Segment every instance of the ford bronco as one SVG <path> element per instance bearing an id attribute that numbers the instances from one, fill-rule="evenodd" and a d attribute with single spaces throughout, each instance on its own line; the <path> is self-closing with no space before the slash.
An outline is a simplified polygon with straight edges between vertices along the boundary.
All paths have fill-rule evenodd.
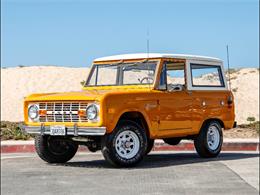
<path id="1" fill-rule="evenodd" d="M 163 139 L 166 144 L 177 145 L 184 139 L 194 140 L 195 148 L 199 156 L 208 158 L 217 156 L 221 150 L 223 139 L 222 129 L 231 129 L 235 122 L 233 95 L 228 88 L 223 67 L 223 63 L 220 59 L 200 56 L 171 54 L 154 54 L 129 54 L 106 57 L 95 59 L 82 91 L 76 92 L 37 94 L 33 94 L 25 98 L 24 107 L 25 131 L 31 134 L 35 134 L 35 148 L 40 158 L 49 163 L 63 163 L 69 161 L 76 153 L 79 145 L 86 145 L 91 153 L 100 150 L 107 161 L 113 165 L 125 167 L 133 166 L 142 160 L 144 156 L 152 150 L 155 139 Z"/>

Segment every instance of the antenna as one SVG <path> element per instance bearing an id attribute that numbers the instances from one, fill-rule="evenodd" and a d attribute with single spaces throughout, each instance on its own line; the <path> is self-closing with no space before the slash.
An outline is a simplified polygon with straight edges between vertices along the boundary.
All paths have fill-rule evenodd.
<path id="1" fill-rule="evenodd" d="M 149 37 L 149 29 L 147 29 L 147 59 L 149 59 L 149 40 L 150 42 Z"/>
<path id="2" fill-rule="evenodd" d="M 147 30 L 147 59 L 148 73 L 147 82 L 148 80 L 149 90 L 150 88 L 150 84 L 149 80 L 150 74 L 149 59 L 149 49 L 150 45 L 149 34 L 149 27 Z"/>
<path id="3" fill-rule="evenodd" d="M 230 46 L 226 45 L 227 56 L 228 70 L 228 75 L 229 87 L 230 91 L 231 89 L 231 85 L 230 72 L 229 58 L 229 47 Z"/>

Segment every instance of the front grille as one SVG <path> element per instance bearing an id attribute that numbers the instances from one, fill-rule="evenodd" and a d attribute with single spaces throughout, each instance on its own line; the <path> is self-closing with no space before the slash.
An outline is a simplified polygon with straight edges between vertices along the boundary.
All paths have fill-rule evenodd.
<path id="1" fill-rule="evenodd" d="M 39 118 L 40 122 L 88 122 L 87 118 L 85 114 L 82 116 L 78 115 L 78 111 L 83 110 L 81 111 L 86 111 L 86 109 L 88 105 L 88 103 L 84 102 L 43 102 L 39 104 L 39 111 L 41 114 L 41 110 L 46 112 L 46 114 L 42 115 L 40 114 Z"/>

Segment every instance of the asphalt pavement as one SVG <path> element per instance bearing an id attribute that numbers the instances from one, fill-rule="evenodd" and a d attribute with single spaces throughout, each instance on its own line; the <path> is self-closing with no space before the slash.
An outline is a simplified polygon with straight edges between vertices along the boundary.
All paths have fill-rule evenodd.
<path id="1" fill-rule="evenodd" d="M 100 153 L 78 153 L 70 162 L 63 164 L 48 164 L 39 159 L 36 154 L 1 154 L 1 194 L 41 195 L 46 194 L 64 195 L 69 194 L 87 194 L 94 195 L 99 194 L 112 195 L 119 194 L 126 195 L 131 194 L 136 195 L 141 194 L 145 195 L 176 194 L 259 194 L 259 152 L 222 152 L 219 157 L 214 159 L 203 159 L 198 157 L 196 153 L 192 152 L 153 152 L 145 157 L 144 161 L 134 168 L 113 168 L 105 161 Z"/>

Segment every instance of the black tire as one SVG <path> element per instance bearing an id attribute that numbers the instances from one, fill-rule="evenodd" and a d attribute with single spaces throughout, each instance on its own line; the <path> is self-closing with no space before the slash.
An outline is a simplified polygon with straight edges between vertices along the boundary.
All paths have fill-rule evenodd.
<path id="1" fill-rule="evenodd" d="M 223 141 L 223 137 L 222 130 L 220 123 L 217 121 L 210 121 L 203 125 L 199 134 L 194 140 L 194 142 L 195 148 L 200 157 L 206 158 L 210 158 L 218 156 L 219 152 L 220 153 Z M 214 142 L 208 142 L 208 137 L 207 139 L 208 133 L 210 131 L 212 131 L 211 128 L 215 129 L 218 134 L 219 134 L 219 138 L 214 140 L 216 141 Z M 214 148 L 212 143 L 216 143 Z"/>
<path id="2" fill-rule="evenodd" d="M 153 148 L 154 144 L 154 139 L 148 139 L 148 143 L 146 151 L 146 155 L 150 153 Z"/>
<path id="3" fill-rule="evenodd" d="M 164 141 L 164 142 L 170 145 L 178 145 L 181 141 L 183 139 L 179 138 L 167 138 L 162 140 Z"/>
<path id="4" fill-rule="evenodd" d="M 101 143 L 101 150 L 104 157 L 108 162 L 114 166 L 125 167 L 130 167 L 134 166 L 142 160 L 145 154 L 147 146 L 147 137 L 144 129 L 136 123 L 132 121 L 131 121 L 123 120 L 125 121 L 120 121 L 119 123 L 111 134 L 107 134 L 102 138 Z M 130 146 L 126 146 L 126 140 L 123 144 L 122 138 L 123 140 L 122 135 L 129 133 L 127 139 L 131 140 L 127 142 L 131 142 L 136 144 L 132 147 Z M 124 152 L 125 152 L 130 155 L 135 155 L 133 156 L 128 158 L 124 156 Z M 124 147 L 123 151 L 119 152 L 118 150 L 122 149 Z M 133 150 L 128 153 L 127 150 Z M 132 141 L 136 139 L 136 142 Z M 128 135 L 125 135 L 125 139 L 126 137 Z M 139 145 L 137 144 L 135 143 L 139 143 Z"/>
<path id="5" fill-rule="evenodd" d="M 88 145 L 87 146 L 87 147 L 89 151 L 94 153 L 95 152 L 99 150 L 100 150 L 100 144 L 96 143 L 92 143 Z"/>
<path id="6" fill-rule="evenodd" d="M 78 144 L 71 140 L 63 137 L 58 137 L 43 135 L 45 136 L 39 135 L 38 134 L 35 138 L 35 148 L 37 153 L 41 159 L 49 163 L 64 163 L 68 161 L 72 158 L 73 158 L 76 153 L 78 148 Z"/>
<path id="7" fill-rule="evenodd" d="M 96 153 L 94 152 L 98 151 L 98 149 L 91 146 L 87 146 L 88 150 L 91 152 Z"/>

